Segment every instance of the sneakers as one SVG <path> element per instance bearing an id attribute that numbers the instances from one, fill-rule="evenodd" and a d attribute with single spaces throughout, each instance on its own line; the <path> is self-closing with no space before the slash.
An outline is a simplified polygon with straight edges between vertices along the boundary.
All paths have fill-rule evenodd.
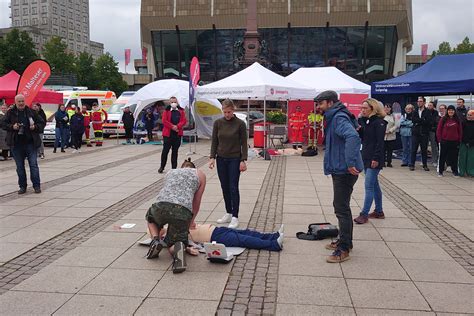
<path id="1" fill-rule="evenodd" d="M 44 159 L 45 158 L 44 154 L 40 154 L 40 159 Z"/>
<path id="2" fill-rule="evenodd" d="M 385 166 L 391 168 L 394 166 L 390 163 Z"/>
<path id="3" fill-rule="evenodd" d="M 93 147 L 92 144 L 89 143 L 85 146 L 89 147 Z"/>
<path id="4" fill-rule="evenodd" d="M 161 167 L 158 169 L 158 173 L 162 174 L 164 170 L 165 169 Z"/>
<path id="5" fill-rule="evenodd" d="M 153 239 L 150 244 L 149 250 L 146 256 L 147 259 L 151 259 L 158 258 L 159 256 L 159 254 L 163 248 L 163 246 L 159 238 L 155 238 L 157 239 Z"/>
<path id="6" fill-rule="evenodd" d="M 407 167 L 409 165 L 404 163 L 400 165 L 402 166 L 400 167 Z"/>
<path id="7" fill-rule="evenodd" d="M 79 150 L 75 149 L 74 150 L 73 149 L 71 153 L 74 154 L 79 152 L 77 151 Z"/>
<path id="8" fill-rule="evenodd" d="M 277 242 L 281 250 L 283 249 L 284 233 L 280 233 L 279 235 L 281 235 L 277 238 Z"/>
<path id="9" fill-rule="evenodd" d="M 66 152 L 65 149 L 61 149 L 61 152 L 64 153 Z"/>
<path id="10" fill-rule="evenodd" d="M 21 187 L 18 191 L 18 193 L 19 195 L 27 193 L 26 192 L 26 188 Z"/>
<path id="11" fill-rule="evenodd" d="M 284 224 L 281 224 L 280 229 L 279 227 L 278 233 L 281 234 L 279 235 L 284 234 Z"/>
<path id="12" fill-rule="evenodd" d="M 218 225 L 219 224 L 230 223 L 232 219 L 232 214 L 226 213 L 223 217 L 217 220 Z"/>
<path id="13" fill-rule="evenodd" d="M 438 173 L 438 177 L 443 177 L 443 174 L 442 173 Z"/>
<path id="14" fill-rule="evenodd" d="M 368 218 L 377 219 L 384 219 L 385 217 L 384 213 L 382 212 L 373 211 L 372 213 L 369 213 Z"/>
<path id="15" fill-rule="evenodd" d="M 238 218 L 234 217 L 233 216 L 228 226 L 228 228 L 233 229 L 237 228 L 239 224 L 239 222 Z"/>
<path id="16" fill-rule="evenodd" d="M 185 252 L 185 248 L 183 242 L 178 242 L 174 244 L 173 264 L 172 269 L 174 274 L 184 272 L 186 269 Z"/>
<path id="17" fill-rule="evenodd" d="M 416 170 L 415 169 L 415 167 L 413 166 L 409 166 L 409 170 L 412 171 Z"/>
<path id="18" fill-rule="evenodd" d="M 427 167 L 429 166 L 423 166 L 423 170 L 425 171 L 429 171 L 431 170 Z"/>
<path id="19" fill-rule="evenodd" d="M 350 251 L 344 251 L 340 249 L 336 249 L 332 254 L 333 255 L 328 256 L 326 260 L 329 263 L 340 263 L 346 261 L 350 259 L 349 252 Z"/>
<path id="20" fill-rule="evenodd" d="M 368 222 L 368 216 L 362 215 L 360 215 L 354 219 L 354 222 L 358 224 L 364 224 Z"/>
<path id="21" fill-rule="evenodd" d="M 36 194 L 40 194 L 42 192 L 40 187 L 36 187 L 35 189 L 34 187 L 34 191 Z"/>

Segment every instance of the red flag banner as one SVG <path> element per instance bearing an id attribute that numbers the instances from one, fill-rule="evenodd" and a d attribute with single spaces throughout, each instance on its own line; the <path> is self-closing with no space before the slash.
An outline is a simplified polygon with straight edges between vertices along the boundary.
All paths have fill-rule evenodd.
<path id="1" fill-rule="evenodd" d="M 142 62 L 145 64 L 147 64 L 147 49 L 146 47 L 142 47 Z"/>
<path id="2" fill-rule="evenodd" d="M 30 105 L 49 77 L 50 77 L 51 71 L 49 64 L 43 60 L 37 60 L 30 63 L 22 74 L 18 83 L 16 94 L 22 94 L 25 98 L 25 104 Z"/>
<path id="3" fill-rule="evenodd" d="M 361 111 L 361 106 L 363 101 L 369 97 L 368 94 L 359 94 L 341 93 L 340 96 L 340 101 L 346 106 L 349 111 L 357 117 L 358 117 Z"/>
<path id="4" fill-rule="evenodd" d="M 428 44 L 422 44 L 421 47 L 421 51 L 422 59 L 423 63 L 426 63 L 427 62 L 428 52 L 427 54 L 428 50 Z"/>
<path id="5" fill-rule="evenodd" d="M 131 53 L 131 49 L 125 49 L 125 65 L 128 65 L 130 63 Z"/>

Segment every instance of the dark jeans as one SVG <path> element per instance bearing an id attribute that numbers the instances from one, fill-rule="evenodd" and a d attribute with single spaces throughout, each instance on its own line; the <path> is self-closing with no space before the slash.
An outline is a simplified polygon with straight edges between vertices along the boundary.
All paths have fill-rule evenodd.
<path id="1" fill-rule="evenodd" d="M 27 158 L 30 169 L 30 178 L 34 188 L 40 188 L 40 176 L 39 169 L 37 161 L 37 147 L 36 149 L 32 143 L 30 144 L 24 144 L 26 145 L 17 144 L 12 148 L 12 152 L 16 165 L 16 169 L 18 177 L 18 183 L 20 188 L 27 188 L 27 177 L 25 167 L 25 160 Z"/>
<path id="2" fill-rule="evenodd" d="M 338 219 L 339 231 L 339 248 L 344 251 L 348 251 L 352 246 L 353 226 L 352 211 L 351 213 L 350 203 L 351 195 L 353 191 L 353 187 L 359 177 L 348 174 L 342 174 L 340 175 L 332 174 L 334 196 L 333 197 L 333 203 L 335 214 Z"/>
<path id="3" fill-rule="evenodd" d="M 260 249 L 272 251 L 280 251 L 281 249 L 277 241 L 280 233 L 261 233 L 256 231 L 248 230 L 240 230 L 232 229 L 225 227 L 216 227 L 213 232 L 211 238 L 211 242 L 221 243 L 228 247 L 242 247 L 252 249 Z"/>
<path id="4" fill-rule="evenodd" d="M 217 157 L 217 168 L 218 176 L 220 181 L 225 203 L 226 211 L 227 213 L 232 214 L 233 217 L 238 217 L 239 212 L 240 198 L 239 188 L 240 170 L 240 158 L 225 158 Z"/>
<path id="5" fill-rule="evenodd" d="M 458 175 L 458 168 L 459 146 L 459 142 L 455 141 L 444 141 L 440 143 L 440 154 L 438 167 L 438 171 L 441 175 L 444 171 L 445 163 L 449 160 L 452 171 L 454 175 Z"/>
<path id="6" fill-rule="evenodd" d="M 171 159 L 172 170 L 177 168 L 178 151 L 181 144 L 181 137 L 173 134 L 169 137 L 163 137 L 164 145 L 163 144 L 163 149 L 161 157 L 161 168 L 164 169 L 167 163 L 167 160 L 170 149 L 172 150 Z"/>
<path id="7" fill-rule="evenodd" d="M 69 142 L 69 128 L 56 128 L 55 131 L 55 140 L 54 147 L 55 149 L 60 146 L 61 148 L 62 149 L 63 149 L 68 146 Z"/>
<path id="8" fill-rule="evenodd" d="M 392 140 L 390 141 L 386 141 L 384 142 L 385 156 L 385 162 L 388 164 L 386 165 L 391 165 L 392 163 L 393 149 L 395 145 L 396 140 Z"/>
<path id="9" fill-rule="evenodd" d="M 133 128 L 125 128 L 125 136 L 127 140 L 129 140 L 133 138 Z"/>
<path id="10" fill-rule="evenodd" d="M 411 157 L 410 166 L 415 166 L 416 159 L 416 155 L 418 150 L 418 147 L 421 147 L 421 153 L 423 166 L 427 166 L 427 151 L 429 136 L 428 134 L 421 135 L 417 134 L 413 134 L 412 136 L 412 140 Z"/>
<path id="11" fill-rule="evenodd" d="M 148 141 L 153 141 L 153 132 L 152 127 L 151 129 L 147 129 L 147 138 L 150 140 Z"/>
<path id="12" fill-rule="evenodd" d="M 84 133 L 73 133 L 71 134 L 72 144 L 73 146 L 76 150 L 81 148 L 82 142 L 82 134 Z"/>

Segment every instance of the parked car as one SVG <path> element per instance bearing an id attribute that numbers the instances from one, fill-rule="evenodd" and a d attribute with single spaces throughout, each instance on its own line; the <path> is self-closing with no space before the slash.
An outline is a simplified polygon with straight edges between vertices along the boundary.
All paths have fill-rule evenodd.
<path id="1" fill-rule="evenodd" d="M 250 126 L 248 126 L 249 130 L 249 137 L 253 137 L 254 131 L 254 124 L 259 123 L 264 121 L 264 117 L 263 113 L 256 111 L 251 111 L 250 110 L 249 115 L 250 121 L 249 119 Z M 247 124 L 247 112 L 235 112 L 236 117 L 242 120 Z"/>

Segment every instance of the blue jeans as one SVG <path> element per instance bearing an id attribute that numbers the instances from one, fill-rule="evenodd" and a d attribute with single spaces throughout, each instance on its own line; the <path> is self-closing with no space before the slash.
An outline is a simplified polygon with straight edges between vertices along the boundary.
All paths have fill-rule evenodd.
<path id="1" fill-rule="evenodd" d="M 55 128 L 55 141 L 54 148 L 58 148 L 60 145 L 61 149 L 63 149 L 68 146 L 69 140 L 69 129 L 67 128 Z"/>
<path id="2" fill-rule="evenodd" d="M 412 145 L 412 141 L 411 136 L 401 136 L 402 146 L 403 150 L 402 159 L 402 164 L 406 164 L 406 165 L 410 164 L 411 150 Z"/>
<path id="3" fill-rule="evenodd" d="M 35 148 L 33 144 L 16 144 L 12 149 L 12 154 L 16 164 L 16 169 L 18 177 L 18 183 L 20 188 L 27 188 L 27 177 L 25 167 L 25 160 L 27 158 L 30 169 L 30 178 L 34 188 L 40 188 L 40 178 L 39 169 L 37 161 L 37 148 Z"/>
<path id="4" fill-rule="evenodd" d="M 369 211 L 373 201 L 375 200 L 375 212 L 383 212 L 382 201 L 382 192 L 378 180 L 378 175 L 381 169 L 377 169 L 365 168 L 365 195 L 363 208 L 360 215 L 368 216 Z"/>
<path id="5" fill-rule="evenodd" d="M 277 241 L 280 233 L 261 233 L 256 231 L 248 230 L 240 230 L 232 229 L 225 227 L 216 227 L 213 232 L 211 236 L 211 242 L 214 241 L 218 243 L 221 243 L 228 247 L 242 247 L 252 249 L 260 249 L 272 251 L 280 251 L 281 249 Z"/>
<path id="6" fill-rule="evenodd" d="M 225 158 L 217 157 L 217 168 L 218 176 L 220 181 L 225 203 L 226 211 L 227 213 L 232 214 L 233 217 L 238 217 L 240 201 L 239 185 L 240 173 L 240 158 Z"/>

